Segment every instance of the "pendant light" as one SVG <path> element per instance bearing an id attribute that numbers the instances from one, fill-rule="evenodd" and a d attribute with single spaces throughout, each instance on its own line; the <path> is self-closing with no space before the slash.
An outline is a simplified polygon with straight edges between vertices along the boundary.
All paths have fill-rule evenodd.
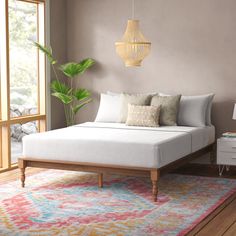
<path id="1" fill-rule="evenodd" d="M 117 54 L 122 58 L 124 62 L 126 67 L 140 66 L 143 59 L 149 54 L 151 46 L 151 42 L 147 41 L 144 36 L 141 32 L 139 28 L 139 20 L 135 20 L 134 17 L 134 0 L 132 0 L 132 19 L 128 20 L 126 30 L 121 40 L 115 43 L 116 49 Z"/>

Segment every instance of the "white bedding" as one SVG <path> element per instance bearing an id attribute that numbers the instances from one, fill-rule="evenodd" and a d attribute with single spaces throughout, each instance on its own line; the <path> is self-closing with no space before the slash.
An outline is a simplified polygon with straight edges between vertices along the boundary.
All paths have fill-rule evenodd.
<path id="1" fill-rule="evenodd" d="M 200 127 L 170 126 L 165 126 L 156 128 L 127 126 L 119 123 L 104 123 L 88 122 L 83 124 L 61 129 L 31 135 L 23 137 L 23 156 L 32 158 L 68 161 L 106 164 L 126 166 L 154 168 L 159 168 L 168 164 L 202 148 L 214 142 L 215 136 L 215 130 L 214 126 Z"/>

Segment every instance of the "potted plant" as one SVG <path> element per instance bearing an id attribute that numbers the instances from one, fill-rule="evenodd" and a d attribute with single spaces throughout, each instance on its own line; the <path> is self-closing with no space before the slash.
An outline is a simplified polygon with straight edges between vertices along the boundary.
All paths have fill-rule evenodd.
<path id="1" fill-rule="evenodd" d="M 60 65 L 56 67 L 57 61 L 53 56 L 51 47 L 48 48 L 34 41 L 34 45 L 42 52 L 46 55 L 52 67 L 56 79 L 51 82 L 51 91 L 52 91 L 51 95 L 57 98 L 63 103 L 67 126 L 75 125 L 75 120 L 77 112 L 91 101 L 91 93 L 86 89 L 75 87 L 73 81 L 77 76 L 82 74 L 96 62 L 93 59 L 89 58 L 83 60 L 78 63 L 74 62 L 69 62 L 65 64 Z M 59 80 L 57 73 L 58 68 L 69 80 L 67 84 Z"/>

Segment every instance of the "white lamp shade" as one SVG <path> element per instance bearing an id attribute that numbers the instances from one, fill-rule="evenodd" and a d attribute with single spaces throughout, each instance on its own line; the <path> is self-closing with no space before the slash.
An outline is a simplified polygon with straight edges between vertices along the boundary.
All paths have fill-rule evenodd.
<path id="1" fill-rule="evenodd" d="M 232 119 L 235 120 L 236 120 L 236 104 L 234 104 L 233 116 Z"/>

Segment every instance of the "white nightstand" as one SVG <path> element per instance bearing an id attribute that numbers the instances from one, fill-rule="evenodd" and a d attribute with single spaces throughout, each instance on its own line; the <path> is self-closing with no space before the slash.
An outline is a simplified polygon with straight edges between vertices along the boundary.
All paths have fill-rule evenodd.
<path id="1" fill-rule="evenodd" d="M 236 138 L 222 138 L 224 137 L 217 139 L 217 163 L 219 166 L 219 175 L 221 176 L 225 167 L 226 167 L 226 170 L 229 170 L 229 166 L 231 165 L 235 165 L 236 167 Z"/>

